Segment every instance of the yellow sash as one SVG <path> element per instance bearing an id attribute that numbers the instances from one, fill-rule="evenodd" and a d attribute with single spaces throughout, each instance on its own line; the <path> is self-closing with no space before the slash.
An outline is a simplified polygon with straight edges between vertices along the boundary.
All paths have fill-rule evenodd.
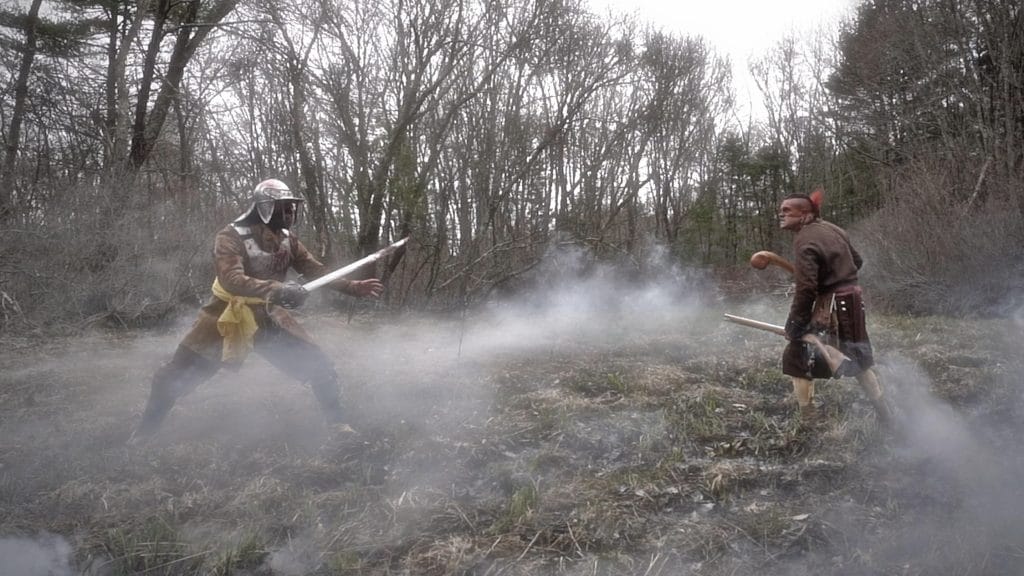
<path id="1" fill-rule="evenodd" d="M 214 296 L 228 304 L 217 321 L 218 332 L 223 336 L 222 360 L 227 363 L 241 363 L 253 348 L 254 336 L 258 329 L 254 313 L 249 305 L 262 304 L 267 300 L 255 297 L 236 296 L 225 290 L 220 283 L 216 278 L 211 288 Z"/>

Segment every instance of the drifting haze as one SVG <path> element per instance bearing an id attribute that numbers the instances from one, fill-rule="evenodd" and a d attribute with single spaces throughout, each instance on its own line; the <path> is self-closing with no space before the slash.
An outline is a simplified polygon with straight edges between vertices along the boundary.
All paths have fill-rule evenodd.
<path id="1" fill-rule="evenodd" d="M 779 324 L 785 318 L 785 296 L 724 308 L 702 273 L 675 266 L 657 253 L 649 263 L 603 264 L 581 249 L 552 251 L 516 295 L 454 317 L 395 316 L 348 323 L 313 307 L 300 311 L 304 324 L 336 363 L 353 423 L 366 440 L 333 455 L 344 462 L 325 471 L 323 445 L 330 443 L 310 392 L 254 355 L 238 373 L 224 371 L 180 402 L 153 443 L 140 451 L 121 446 L 144 403 L 152 370 L 168 358 L 192 319 L 186 316 L 173 332 L 118 339 L 99 336 L 6 375 L 13 382 L 53 382 L 54 390 L 39 394 L 36 404 L 65 405 L 80 392 L 85 400 L 55 424 L 50 417 L 0 423 L 4 437 L 30 439 L 52 457 L 22 475 L 42 483 L 31 492 L 56 493 L 67 485 L 90 495 L 88 481 L 77 483 L 83 469 L 110 510 L 183 510 L 194 515 L 194 524 L 179 530 L 198 549 L 207 549 L 220 533 L 238 543 L 232 521 L 281 505 L 279 499 L 308 500 L 311 511 L 344 517 L 304 517 L 286 545 L 270 551 L 265 564 L 276 573 L 300 575 L 322 568 L 326 548 L 343 533 L 346 547 L 369 546 L 390 535 L 348 530 L 349 521 L 377 527 L 382 508 L 373 500 L 350 502 L 349 485 L 371 486 L 407 530 L 431 539 L 432 503 L 448 497 L 467 506 L 508 498 L 527 478 L 557 502 L 557 475 L 589 477 L 637 464 L 643 447 L 682 447 L 687 441 L 670 435 L 669 408 L 643 386 L 652 385 L 686 388 L 743 388 L 747 395 L 772 393 L 737 381 L 774 366 L 783 343 L 778 337 L 718 322 L 723 310 Z M 850 548 L 875 551 L 882 566 L 918 557 L 938 567 L 952 548 L 963 555 L 983 555 L 998 544 L 1020 542 L 1021 491 L 1016 480 L 1024 469 L 1018 444 L 1020 392 L 1000 371 L 980 386 L 1014 390 L 1002 415 L 953 407 L 919 363 L 893 350 L 884 337 L 876 339 L 882 378 L 902 423 L 891 439 L 877 441 L 844 466 L 854 485 L 864 476 L 871 491 L 884 491 L 895 510 L 878 511 L 889 524 L 877 533 L 865 529 L 876 520 L 845 517 L 839 506 L 808 509 L 854 536 Z M 56 536 L 0 540 L 0 574 L 69 574 L 70 545 Z M 627 363 L 638 371 L 621 376 L 635 390 L 609 408 L 596 403 L 583 410 L 585 391 L 557 379 L 587 372 L 583 364 L 615 356 L 623 363 L 599 366 L 586 385 Z M 544 446 L 540 439 L 493 446 L 504 438 L 537 426 L 545 403 L 559 446 Z M 1014 334 L 993 335 L 990 345 L 1020 356 L 1020 322 Z M 535 464 L 544 449 L 565 460 L 559 470 L 540 472 Z M 737 513 L 725 499 L 715 504 L 702 527 L 711 531 L 716 517 Z M 786 401 L 784 387 L 777 398 L 750 398 L 749 406 Z M 875 497 L 851 490 L 844 495 L 854 504 Z M 858 425 L 850 408 L 836 428 Z M 763 497 L 752 491 L 735 496 L 752 505 Z M 715 369 L 703 371 L 699 354 L 710 354 Z M 822 389 L 857 386 L 846 380 L 822 384 Z M 647 360 L 658 363 L 659 375 L 642 372 Z M 849 432 L 839 450 L 862 441 Z M 638 270 L 660 270 L 656 277 L 640 278 Z M 766 387 L 784 382 L 773 372 Z M 799 564 L 776 565 L 802 574 Z M 800 457 L 786 464 L 799 470 Z M 294 495 L 297 485 L 311 492 Z"/>
<path id="2" fill-rule="evenodd" d="M 14 576 L 73 576 L 70 560 L 72 555 L 71 547 L 64 538 L 49 534 L 44 534 L 34 539 L 26 538 L 0 538 L 0 574 Z"/>
<path id="3" fill-rule="evenodd" d="M 699 272 L 673 265 L 663 253 L 655 253 L 643 269 L 660 271 L 655 277 L 640 278 L 636 268 L 594 264 L 583 249 L 573 248 L 550 252 L 533 279 L 530 289 L 510 300 L 496 303 L 479 317 L 472 329 L 473 348 L 496 351 L 523 348 L 547 347 L 567 339 L 609 343 L 622 342 L 623 338 L 654 335 L 666 330 L 677 331 L 698 311 L 702 301 L 709 297 L 709 285 Z"/>
<path id="4" fill-rule="evenodd" d="M 899 422 L 891 462 L 893 468 L 912 480 L 911 484 L 915 500 L 905 499 L 901 506 L 904 515 L 916 528 L 893 539 L 884 552 L 894 560 L 915 556 L 939 569 L 946 562 L 961 562 L 963 558 L 975 557 L 966 565 L 982 566 L 981 573 L 1007 573 L 1002 570 L 1016 569 L 1016 560 L 993 552 L 1008 548 L 1019 550 L 1024 538 L 1024 489 L 1019 480 L 1024 470 L 1024 454 L 1019 443 L 1008 438 L 1022 433 L 1018 416 L 1022 398 L 1012 398 L 1000 408 L 989 407 L 976 414 L 955 409 L 947 401 L 935 396 L 936 386 L 916 363 L 897 354 L 890 354 L 880 373 L 889 386 L 890 395 L 898 407 Z M 979 384 L 1000 388 L 1013 385 L 997 379 Z M 917 509 L 918 504 L 931 512 L 925 513 Z"/>

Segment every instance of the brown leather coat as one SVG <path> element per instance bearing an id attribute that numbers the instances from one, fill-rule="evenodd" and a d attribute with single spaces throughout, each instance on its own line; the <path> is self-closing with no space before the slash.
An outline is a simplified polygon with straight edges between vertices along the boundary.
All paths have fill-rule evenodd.
<path id="1" fill-rule="evenodd" d="M 824 331 L 827 343 L 838 348 L 855 362 L 848 375 L 855 375 L 873 365 L 873 353 L 865 325 L 864 306 L 858 282 L 858 272 L 863 263 L 861 256 L 850 243 L 846 232 L 834 224 L 818 219 L 800 229 L 794 239 L 795 292 L 786 325 L 793 323 L 815 332 Z M 811 363 L 812 354 L 810 348 L 802 342 L 790 342 L 783 354 L 783 373 L 797 377 L 833 377 L 824 361 Z"/>
<path id="2" fill-rule="evenodd" d="M 215 236 L 213 253 L 215 272 L 222 287 L 233 295 L 268 298 L 273 289 L 285 281 L 289 267 L 310 280 L 330 271 L 315 258 L 295 235 L 287 230 L 275 231 L 261 223 L 236 223 L 223 227 Z M 181 344 L 193 351 L 213 361 L 220 361 L 222 339 L 215 324 L 226 306 L 225 302 L 212 296 L 210 301 L 200 309 L 199 316 Z M 286 309 L 270 304 L 252 306 L 261 331 L 281 329 L 311 344 L 315 344 L 311 337 Z M 351 293 L 351 281 L 341 279 L 330 283 L 331 287 L 347 293 Z"/>
<path id="3" fill-rule="evenodd" d="M 858 285 L 858 271 L 863 263 L 861 256 L 850 243 L 846 232 L 835 224 L 819 219 L 802 227 L 795 237 L 793 243 L 796 287 L 787 322 L 794 321 L 802 326 L 810 326 L 816 299 L 830 295 L 838 289 Z"/>

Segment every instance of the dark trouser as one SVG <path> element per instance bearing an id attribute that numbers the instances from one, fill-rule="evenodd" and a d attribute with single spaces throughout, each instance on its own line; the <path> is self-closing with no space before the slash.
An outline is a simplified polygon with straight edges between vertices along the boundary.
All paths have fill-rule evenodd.
<path id="1" fill-rule="evenodd" d="M 253 349 L 279 370 L 300 381 L 309 384 L 328 423 L 342 422 L 342 413 L 337 382 L 337 375 L 330 360 L 318 347 L 272 325 L 261 328 L 256 335 Z M 148 401 L 136 434 L 141 435 L 151 434 L 157 430 L 172 408 L 177 399 L 192 391 L 217 373 L 224 363 L 212 361 L 183 345 L 179 345 L 170 361 L 157 370 L 153 377 Z"/>

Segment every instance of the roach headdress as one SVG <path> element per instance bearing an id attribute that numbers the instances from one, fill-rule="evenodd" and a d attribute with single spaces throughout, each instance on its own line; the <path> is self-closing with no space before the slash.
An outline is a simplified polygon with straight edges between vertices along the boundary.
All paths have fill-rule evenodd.
<path id="1" fill-rule="evenodd" d="M 808 201 L 811 207 L 811 210 L 815 217 L 820 217 L 821 209 L 824 199 L 824 192 L 819 188 L 808 194 L 799 192 L 790 194 L 783 199 L 800 199 Z"/>
<path id="2" fill-rule="evenodd" d="M 819 188 L 811 192 L 809 196 L 809 201 L 811 202 L 815 216 L 820 216 L 821 210 L 822 204 L 823 206 L 824 196 L 823 191 Z"/>

